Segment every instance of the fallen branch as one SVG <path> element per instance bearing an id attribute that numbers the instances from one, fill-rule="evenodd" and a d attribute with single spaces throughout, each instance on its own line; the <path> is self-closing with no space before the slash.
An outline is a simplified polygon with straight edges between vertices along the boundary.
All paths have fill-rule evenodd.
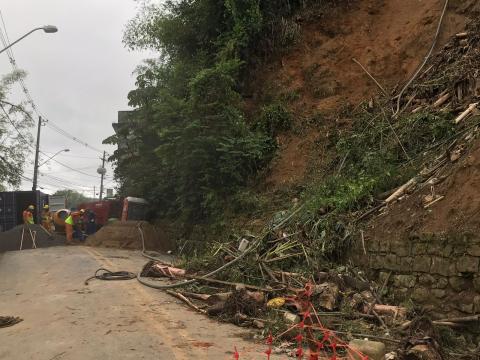
<path id="1" fill-rule="evenodd" d="M 472 315 L 474 316 L 460 317 L 457 318 L 443 319 L 437 321 L 441 322 L 462 323 L 467 322 L 480 322 L 480 315 Z"/>
<path id="2" fill-rule="evenodd" d="M 453 328 L 461 328 L 467 326 L 467 324 L 459 322 L 445 321 L 432 321 L 432 324 L 436 326 L 445 326 Z M 399 328 L 402 330 L 406 330 L 411 326 L 412 322 L 411 320 L 404 322 Z"/>
<path id="3" fill-rule="evenodd" d="M 363 230 L 360 230 L 361 238 L 362 242 L 362 246 L 364 254 L 365 255 L 367 255 L 366 247 L 365 246 L 365 241 L 364 234 Z"/>
<path id="4" fill-rule="evenodd" d="M 186 297 L 194 299 L 203 301 L 207 301 L 211 296 L 212 295 L 204 294 L 200 294 L 188 292 L 178 292 L 182 295 Z"/>
<path id="5" fill-rule="evenodd" d="M 219 284 L 227 286 L 236 287 L 239 285 L 243 286 L 247 289 L 248 289 L 267 292 L 273 292 L 281 290 L 285 289 L 284 288 L 270 289 L 259 287 L 252 285 L 243 284 L 239 283 L 236 283 L 220 280 L 210 278 L 200 277 L 195 277 L 187 274 L 186 278 L 200 282 L 205 282 L 210 283 Z"/>
<path id="6" fill-rule="evenodd" d="M 183 295 L 181 293 L 175 292 L 171 290 L 166 290 L 167 293 L 173 296 L 182 301 L 190 307 L 196 311 L 202 314 L 207 314 L 207 311 L 199 308 L 199 307 L 194 304 Z"/>

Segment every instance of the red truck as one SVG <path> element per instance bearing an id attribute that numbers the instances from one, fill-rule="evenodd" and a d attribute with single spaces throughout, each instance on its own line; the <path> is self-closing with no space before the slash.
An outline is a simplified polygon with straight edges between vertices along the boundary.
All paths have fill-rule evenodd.
<path id="1" fill-rule="evenodd" d="M 139 198 L 131 197 L 127 197 L 121 200 L 117 199 L 110 199 L 79 204 L 78 209 L 90 210 L 94 211 L 97 225 L 101 226 L 106 225 L 109 219 L 117 219 L 122 221 L 133 220 L 145 220 L 145 217 L 148 204 L 146 200 Z"/>

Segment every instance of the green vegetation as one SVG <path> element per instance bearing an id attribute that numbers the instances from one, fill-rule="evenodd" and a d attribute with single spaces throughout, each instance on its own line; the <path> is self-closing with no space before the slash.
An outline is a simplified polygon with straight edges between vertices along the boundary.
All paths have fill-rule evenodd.
<path id="1" fill-rule="evenodd" d="M 63 190 L 58 190 L 52 195 L 65 196 L 66 202 L 66 207 L 69 209 L 73 208 L 77 208 L 79 204 L 92 200 L 92 199 L 88 198 L 81 193 L 77 192 L 78 191 L 65 189 Z"/>
<path id="2" fill-rule="evenodd" d="M 199 223 L 221 217 L 232 199 L 242 200 L 241 192 L 245 193 L 245 186 L 255 181 L 259 171 L 265 168 L 272 158 L 276 148 L 275 136 L 290 127 L 290 113 L 279 104 L 266 105 L 256 121 L 246 121 L 242 108 L 242 84 L 250 68 L 250 64 L 266 56 L 278 46 L 293 43 L 299 32 L 299 26 L 290 17 L 296 9 L 307 4 L 306 0 L 274 1 L 250 0 L 179 0 L 157 5 L 147 3 L 126 28 L 124 43 L 131 49 L 147 49 L 158 51 L 161 56 L 156 60 L 147 60 L 137 70 L 136 89 L 129 93 L 129 103 L 136 109 L 131 125 L 120 130 L 116 135 L 106 139 L 104 143 L 117 144 L 122 141 L 128 145 L 118 150 L 110 160 L 116 163 L 116 178 L 120 184 L 120 193 L 148 198 L 156 208 L 158 216 L 168 216 L 189 223 Z M 241 201 L 235 201 L 236 208 L 246 207 Z"/>
<path id="3" fill-rule="evenodd" d="M 340 258 L 350 246 L 354 232 L 351 227 L 352 215 L 357 211 L 375 204 L 377 196 L 400 185 L 418 173 L 427 154 L 426 149 L 443 141 L 453 135 L 454 128 L 452 117 L 448 114 L 419 113 L 407 116 L 402 116 L 394 120 L 381 109 L 371 113 L 364 109 L 358 114 L 352 114 L 355 119 L 352 127 L 347 133 L 337 134 L 336 145 L 337 157 L 331 165 L 332 174 L 308 186 L 303 195 L 305 205 L 304 210 L 300 216 L 312 242 L 316 244 L 315 249 L 321 249 L 313 255 L 331 258 Z"/>
<path id="4" fill-rule="evenodd" d="M 26 74 L 22 71 L 16 71 L 0 78 L 0 190 L 4 190 L 7 184 L 16 188 L 20 183 L 26 157 L 30 149 L 26 144 L 31 143 L 28 132 L 22 131 L 33 125 L 33 121 L 30 115 L 21 104 L 13 104 L 7 99 L 12 85 L 24 78 Z"/>

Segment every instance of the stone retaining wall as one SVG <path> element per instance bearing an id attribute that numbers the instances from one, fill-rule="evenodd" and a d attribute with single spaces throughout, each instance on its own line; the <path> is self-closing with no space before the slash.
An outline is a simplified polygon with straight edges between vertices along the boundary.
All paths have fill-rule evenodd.
<path id="1" fill-rule="evenodd" d="M 363 255 L 363 246 L 357 248 L 353 257 L 360 265 L 366 266 L 378 277 L 379 283 L 383 283 L 390 272 L 388 287 L 396 300 L 401 301 L 411 300 L 414 304 L 423 306 L 431 310 L 432 314 L 441 317 L 447 314 L 459 316 L 480 313 L 480 237 L 469 234 L 459 236 L 433 235 L 411 236 L 405 240 L 365 239 L 365 246 L 367 257 Z"/>

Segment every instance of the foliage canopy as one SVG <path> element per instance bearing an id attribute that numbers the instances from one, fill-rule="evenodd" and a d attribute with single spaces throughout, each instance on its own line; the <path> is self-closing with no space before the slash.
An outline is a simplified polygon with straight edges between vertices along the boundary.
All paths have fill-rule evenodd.
<path id="1" fill-rule="evenodd" d="M 127 124 L 118 127 L 117 134 L 105 140 L 105 143 L 118 144 L 119 149 L 110 160 L 116 162 L 116 177 L 120 184 L 120 193 L 147 197 L 157 207 L 158 215 L 179 217 L 189 221 L 201 221 L 222 211 L 231 197 L 256 176 L 257 172 L 268 164 L 275 149 L 274 134 L 287 127 L 288 114 L 280 107 L 266 108 L 263 113 L 263 125 L 246 120 L 242 109 L 241 84 L 248 64 L 259 52 L 275 24 L 280 22 L 282 16 L 292 12 L 295 7 L 303 5 L 304 1 L 217 0 L 179 0 L 156 4 L 147 2 L 128 25 L 124 35 L 124 42 L 130 49 L 147 49 L 159 52 L 159 59 L 145 61 L 137 70 L 136 89 L 129 93 L 129 104 L 135 108 Z"/>

